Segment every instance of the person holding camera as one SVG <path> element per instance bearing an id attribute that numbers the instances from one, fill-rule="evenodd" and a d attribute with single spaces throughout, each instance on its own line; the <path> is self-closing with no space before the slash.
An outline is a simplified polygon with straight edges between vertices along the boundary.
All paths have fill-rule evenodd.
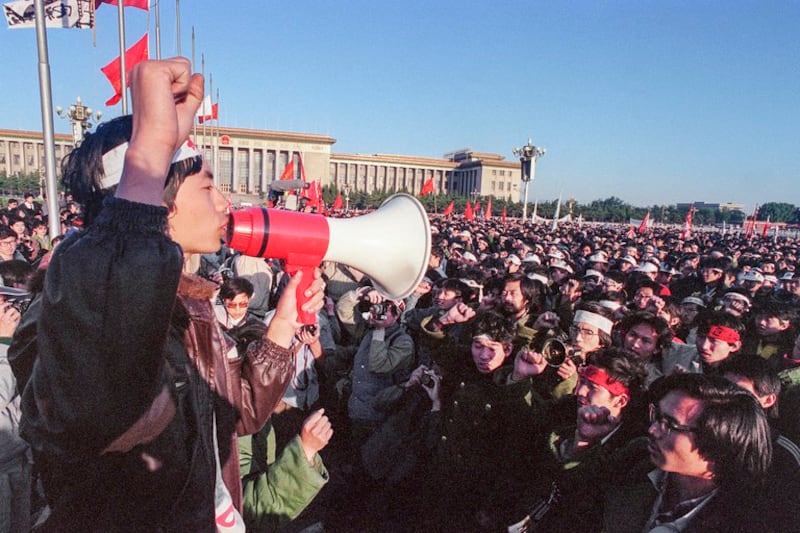
<path id="1" fill-rule="evenodd" d="M 493 310 L 478 314 L 470 324 L 471 344 L 468 351 L 459 353 L 465 370 L 460 376 L 421 372 L 417 377 L 431 400 L 431 413 L 420 423 L 429 427 L 431 434 L 426 440 L 435 447 L 430 453 L 432 463 L 418 490 L 420 497 L 417 518 L 421 520 L 420 529 L 432 531 L 492 531 L 498 525 L 497 518 L 508 495 L 507 488 L 518 461 L 525 456 L 530 443 L 529 424 L 525 424 L 528 407 L 525 399 L 528 389 L 523 383 L 513 387 L 506 386 L 507 364 L 512 353 L 515 329 L 511 320 Z"/>
<path id="2" fill-rule="evenodd" d="M 411 368 L 414 361 L 414 343 L 401 324 L 400 317 L 403 307 L 402 301 L 387 300 L 370 286 L 359 289 L 359 308 L 361 312 L 356 314 L 357 319 L 362 320 L 368 328 L 360 342 L 354 357 L 351 375 L 352 390 L 348 402 L 348 413 L 351 423 L 354 449 L 358 450 L 366 439 L 385 418 L 385 414 L 375 409 L 373 403 L 376 396 L 381 390 L 405 381 L 411 373 Z"/>

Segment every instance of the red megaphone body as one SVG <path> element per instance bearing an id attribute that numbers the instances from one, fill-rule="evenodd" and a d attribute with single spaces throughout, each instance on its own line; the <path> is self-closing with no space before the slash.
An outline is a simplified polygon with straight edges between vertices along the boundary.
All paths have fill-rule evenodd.
<path id="1" fill-rule="evenodd" d="M 313 271 L 324 259 L 346 264 L 364 272 L 389 299 L 405 298 L 416 288 L 426 271 L 430 252 L 430 229 L 427 215 L 419 202 L 412 196 L 400 193 L 388 198 L 380 209 L 370 214 L 349 219 L 331 219 L 318 215 L 258 207 L 234 211 L 230 215 L 227 238 L 228 246 L 249 256 L 281 259 L 285 259 L 287 272 L 292 275 L 299 270 L 303 271 L 303 278 L 296 291 L 298 315 L 303 324 L 313 324 L 317 321 L 313 313 L 305 313 L 299 308 L 307 300 L 303 294 L 313 281 Z"/>

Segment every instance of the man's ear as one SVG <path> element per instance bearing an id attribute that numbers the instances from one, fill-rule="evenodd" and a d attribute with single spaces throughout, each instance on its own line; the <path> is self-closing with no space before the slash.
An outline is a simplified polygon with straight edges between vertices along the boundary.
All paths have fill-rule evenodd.
<path id="1" fill-rule="evenodd" d="M 760 403 L 765 410 L 770 408 L 776 404 L 778 398 L 776 394 L 766 394 L 768 395 L 758 397 Z"/>
<path id="2" fill-rule="evenodd" d="M 630 398 L 628 394 L 621 394 L 616 396 L 613 403 L 615 407 L 619 408 L 621 410 L 625 408 L 630 402 Z"/>

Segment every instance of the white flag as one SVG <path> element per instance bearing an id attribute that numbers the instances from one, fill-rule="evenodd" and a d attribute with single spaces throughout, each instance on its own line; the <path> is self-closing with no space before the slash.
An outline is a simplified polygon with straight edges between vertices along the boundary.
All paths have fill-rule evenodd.
<path id="1" fill-rule="evenodd" d="M 44 15 L 46 28 L 90 28 L 94 26 L 94 14 L 91 8 L 91 0 L 44 0 Z M 34 0 L 16 0 L 2 4 L 9 29 L 35 28 L 35 21 Z"/>
<path id="2" fill-rule="evenodd" d="M 211 117 L 213 111 L 211 99 L 210 95 L 206 95 L 196 113 L 196 118 L 206 119 Z"/>

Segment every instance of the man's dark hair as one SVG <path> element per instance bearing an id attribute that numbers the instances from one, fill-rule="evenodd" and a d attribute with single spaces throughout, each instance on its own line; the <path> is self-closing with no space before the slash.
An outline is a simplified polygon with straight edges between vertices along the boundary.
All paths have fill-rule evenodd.
<path id="1" fill-rule="evenodd" d="M 645 391 L 645 384 L 648 372 L 643 362 L 632 352 L 616 347 L 607 347 L 588 354 L 587 363 L 604 369 L 614 381 L 621 383 L 629 389 L 632 401 L 640 400 Z"/>
<path id="2" fill-rule="evenodd" d="M 0 224 L 0 240 L 5 239 L 10 237 L 19 238 L 16 232 L 8 226 L 4 225 L 5 224 Z"/>
<path id="3" fill-rule="evenodd" d="M 471 323 L 471 333 L 472 337 L 484 334 L 488 336 L 496 342 L 501 343 L 507 353 L 510 351 L 515 334 L 514 326 L 508 319 L 496 312 L 492 311 L 484 311 L 479 313 Z"/>
<path id="4" fill-rule="evenodd" d="M 700 455 L 711 463 L 716 484 L 722 489 L 734 489 L 763 482 L 771 463 L 772 451 L 770 431 L 766 415 L 754 395 L 718 376 L 687 373 L 670 375 L 651 384 L 651 392 L 655 402 L 661 401 L 669 392 L 678 391 L 702 402 L 702 411 L 695 422 L 694 441 Z"/>
<path id="5" fill-rule="evenodd" d="M 503 279 L 504 285 L 510 283 L 519 282 L 521 293 L 528 303 L 527 306 L 530 313 L 538 314 L 543 307 L 542 295 L 536 282 L 528 277 L 524 272 L 518 271 L 507 275 Z"/>
<path id="6" fill-rule="evenodd" d="M 794 311 L 788 306 L 780 302 L 770 301 L 765 301 L 753 309 L 751 314 L 757 321 L 759 316 L 774 317 L 781 321 L 790 321 L 796 318 L 796 312 Z"/>
<path id="7" fill-rule="evenodd" d="M 87 133 L 80 145 L 71 151 L 63 160 L 61 165 L 62 177 L 62 184 L 67 192 L 71 193 L 75 201 L 81 204 L 84 209 L 85 223 L 90 224 L 100 211 L 104 198 L 115 191 L 115 186 L 106 190 L 102 188 L 100 181 L 105 175 L 102 161 L 102 155 L 119 145 L 129 141 L 132 133 L 132 115 L 124 115 L 99 124 L 93 133 Z"/>
<path id="8" fill-rule="evenodd" d="M 624 317 L 615 327 L 624 336 L 632 328 L 640 324 L 646 324 L 653 328 L 657 335 L 656 340 L 658 355 L 666 348 L 671 345 L 673 337 L 673 333 L 665 320 L 649 312 L 641 311 L 630 314 Z"/>
<path id="9" fill-rule="evenodd" d="M 100 124 L 93 133 L 87 134 L 79 146 L 72 150 L 62 161 L 62 183 L 66 191 L 73 195 L 74 200 L 83 206 L 85 224 L 89 226 L 101 210 L 104 199 L 116 190 L 116 185 L 104 189 L 101 183 L 104 173 L 102 157 L 108 151 L 130 140 L 132 132 L 132 115 L 124 115 Z M 178 189 L 186 177 L 201 171 L 203 158 L 198 156 L 172 164 L 165 179 L 163 198 L 166 206 L 172 209 Z"/>
<path id="10" fill-rule="evenodd" d="M 438 284 L 438 288 L 442 290 L 451 290 L 461 297 L 464 302 L 468 302 L 470 300 L 472 293 L 468 286 L 460 280 L 455 278 L 446 278 L 439 281 Z"/>
<path id="11" fill-rule="evenodd" d="M 724 361 L 721 365 L 720 370 L 720 375 L 732 374 L 749 379 L 753 384 L 753 388 L 758 396 L 766 396 L 774 393 L 776 398 L 780 395 L 782 385 L 777 371 L 771 367 L 768 361 L 758 356 L 745 356 Z M 767 414 L 769 418 L 778 418 L 779 414 L 779 407 L 777 401 L 774 405 L 766 410 Z"/>
<path id="12" fill-rule="evenodd" d="M 245 294 L 249 297 L 252 297 L 254 290 L 253 284 L 245 278 L 231 278 L 224 281 L 220 287 L 219 294 L 219 298 L 222 300 L 230 300 L 241 294 Z"/>
<path id="13" fill-rule="evenodd" d="M 743 333 L 744 329 L 742 322 L 736 317 L 724 312 L 715 311 L 713 312 L 704 313 L 699 317 L 697 333 L 699 335 L 707 335 L 712 325 L 713 326 L 722 326 L 736 330 L 740 335 Z"/>

